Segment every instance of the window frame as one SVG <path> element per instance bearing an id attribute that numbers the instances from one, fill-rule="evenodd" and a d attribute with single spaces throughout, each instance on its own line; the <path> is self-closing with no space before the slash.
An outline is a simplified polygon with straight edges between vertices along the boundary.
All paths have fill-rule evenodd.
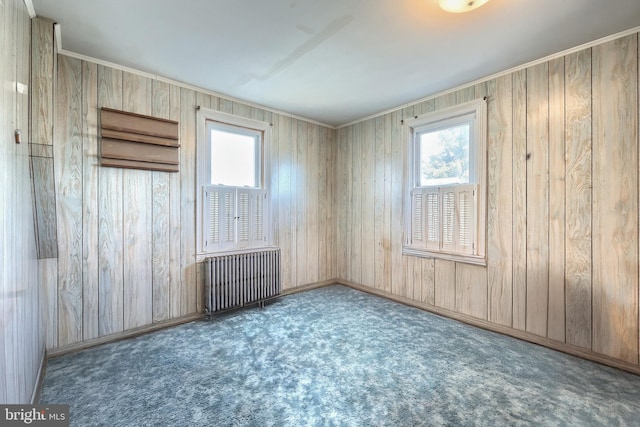
<path id="1" fill-rule="evenodd" d="M 200 107 L 197 111 L 196 120 L 196 261 L 199 262 L 212 255 L 224 253 L 229 253 L 271 246 L 271 230 L 269 226 L 270 210 L 269 195 L 267 179 L 270 169 L 268 152 L 271 142 L 272 127 L 270 123 Z M 235 189 L 237 210 L 239 194 L 249 193 L 262 192 L 263 197 L 262 214 L 263 239 L 261 243 L 243 244 L 238 243 L 238 231 L 236 226 L 235 245 L 221 245 L 217 248 L 213 249 L 206 247 L 205 231 L 209 229 L 205 224 L 209 217 L 204 211 L 209 202 L 206 198 L 207 190 L 215 187 L 223 192 Z M 242 187 L 210 184 L 210 170 L 211 164 L 208 132 L 210 122 L 214 122 L 228 129 L 238 129 L 239 133 L 256 134 L 261 135 L 256 165 L 259 170 L 257 174 L 258 187 Z"/>
<path id="2" fill-rule="evenodd" d="M 481 98 L 405 120 L 403 130 L 405 134 L 407 159 L 405 171 L 404 224 L 403 255 L 449 260 L 486 266 L 487 168 L 487 107 L 486 98 Z M 428 226 L 426 216 L 421 219 L 421 234 L 423 241 L 415 243 L 414 226 L 415 217 L 414 194 L 421 193 L 423 198 L 427 195 L 449 189 L 467 190 L 474 186 L 471 219 L 472 223 L 473 249 L 470 253 L 465 253 L 458 244 L 454 249 L 443 249 L 442 232 L 438 236 L 438 247 L 428 243 L 424 237 Z M 419 134 L 426 132 L 453 127 L 462 123 L 471 123 L 469 154 L 469 183 L 420 186 L 420 145 Z M 439 229 L 442 230 L 442 207 L 439 206 Z M 424 203 L 418 215 L 424 215 Z M 456 206 L 456 215 L 460 214 Z"/>

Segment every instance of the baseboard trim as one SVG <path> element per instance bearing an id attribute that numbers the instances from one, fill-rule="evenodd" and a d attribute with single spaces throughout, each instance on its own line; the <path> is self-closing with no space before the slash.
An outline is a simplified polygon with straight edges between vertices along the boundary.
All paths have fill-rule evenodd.
<path id="1" fill-rule="evenodd" d="M 46 349 L 43 349 L 42 357 L 41 360 L 33 390 L 30 403 L 34 405 L 38 404 L 43 385 L 46 372 L 46 368 L 48 357 Z"/>
<path id="2" fill-rule="evenodd" d="M 338 279 L 330 279 L 332 280 L 327 280 L 308 284 L 292 288 L 289 288 L 281 292 L 281 296 L 284 296 L 293 294 L 312 290 L 328 286 L 337 284 L 339 283 Z"/>
<path id="3" fill-rule="evenodd" d="M 113 334 L 107 335 L 102 337 L 73 344 L 63 347 L 49 350 L 47 354 L 48 358 L 58 357 L 63 355 L 80 351 L 100 345 L 110 343 L 143 335 L 160 330 L 190 322 L 195 320 L 204 319 L 207 315 L 198 313 L 194 313 L 183 317 L 149 325 Z"/>
<path id="4" fill-rule="evenodd" d="M 50 349 L 47 353 L 47 358 L 52 358 L 80 351 L 100 345 L 135 337 L 193 321 L 206 318 L 206 314 L 195 313 L 187 316 L 130 330 L 109 335 L 102 337 L 73 344 L 63 347 L 54 349 Z M 323 281 L 312 283 L 297 287 L 287 289 L 282 291 L 280 296 L 284 296 L 328 286 L 339 283 L 337 279 Z"/>
<path id="5" fill-rule="evenodd" d="M 527 332 L 500 325 L 442 308 L 419 302 L 378 289 L 372 288 L 350 281 L 336 278 L 283 290 L 280 296 L 285 296 L 338 284 L 342 285 L 396 302 L 427 311 L 437 315 L 459 321 L 463 323 L 532 343 L 578 357 L 635 374 L 640 376 L 640 366 L 569 344 L 556 341 Z M 38 374 L 38 379 L 32 395 L 32 403 L 38 401 L 46 369 L 46 363 L 47 359 L 83 350 L 100 345 L 147 334 L 155 331 L 206 318 L 205 314 L 196 313 L 191 315 L 106 336 L 56 349 L 45 351 Z"/>
<path id="6" fill-rule="evenodd" d="M 640 376 L 640 366 L 592 351 L 587 349 L 556 341 L 527 332 L 496 324 L 452 311 L 392 294 L 378 289 L 372 288 L 349 281 L 341 279 L 336 279 L 334 283 L 344 285 L 363 292 L 378 296 L 413 307 L 420 309 L 470 325 L 525 341 L 575 356 L 594 362 L 635 374 Z"/>

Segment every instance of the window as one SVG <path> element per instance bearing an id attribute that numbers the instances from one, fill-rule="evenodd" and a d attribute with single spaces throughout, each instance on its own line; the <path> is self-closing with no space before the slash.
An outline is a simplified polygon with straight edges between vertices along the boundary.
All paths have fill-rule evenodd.
<path id="1" fill-rule="evenodd" d="M 267 223 L 267 192 L 265 186 L 265 150 L 267 146 L 270 124 L 208 109 L 199 109 L 198 114 L 198 183 L 199 195 L 197 199 L 198 247 L 198 254 L 201 259 L 207 254 L 218 252 L 260 247 L 268 245 L 268 234 L 264 228 Z"/>
<path id="2" fill-rule="evenodd" d="M 408 206 L 405 222 L 405 238 L 403 254 L 447 259 L 485 265 L 486 171 L 486 101 L 476 100 L 431 113 L 406 121 L 408 132 L 408 163 L 407 180 L 409 184 L 406 199 Z"/>

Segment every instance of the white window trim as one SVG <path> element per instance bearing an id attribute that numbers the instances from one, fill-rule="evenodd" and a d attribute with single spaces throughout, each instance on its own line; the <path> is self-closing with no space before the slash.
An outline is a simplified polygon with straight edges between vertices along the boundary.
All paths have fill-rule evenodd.
<path id="1" fill-rule="evenodd" d="M 197 167 L 196 178 L 196 261 L 200 262 L 208 256 L 218 254 L 230 252 L 237 252 L 243 248 L 233 248 L 213 251 L 204 249 L 204 233 L 205 227 L 203 210 L 205 206 L 204 188 L 210 184 L 206 182 L 207 158 L 206 130 L 208 121 L 214 121 L 222 124 L 245 128 L 262 132 L 262 140 L 260 152 L 261 160 L 259 183 L 266 196 L 263 221 L 265 240 L 264 247 L 270 247 L 271 233 L 270 220 L 271 216 L 269 198 L 268 178 L 270 174 L 269 151 L 271 144 L 272 127 L 270 123 L 256 120 L 210 109 L 201 107 L 197 110 L 196 119 L 196 163 Z M 255 250 L 255 246 L 247 249 L 248 250 Z"/>
<path id="2" fill-rule="evenodd" d="M 425 114 L 416 118 L 405 120 L 404 133 L 406 144 L 407 162 L 405 167 L 404 226 L 404 234 L 402 254 L 426 258 L 435 258 L 486 266 L 487 188 L 487 112 L 486 99 L 478 99 Z M 470 115 L 475 115 L 473 130 L 474 145 L 469 150 L 475 150 L 471 159 L 476 161 L 470 167 L 474 167 L 475 181 L 469 184 L 476 184 L 476 199 L 477 207 L 475 221 L 475 254 L 463 254 L 425 247 L 426 245 L 412 245 L 412 194 L 419 181 L 419 162 L 416 155 L 416 145 L 414 141 L 415 130 L 432 129 L 449 126 Z"/>

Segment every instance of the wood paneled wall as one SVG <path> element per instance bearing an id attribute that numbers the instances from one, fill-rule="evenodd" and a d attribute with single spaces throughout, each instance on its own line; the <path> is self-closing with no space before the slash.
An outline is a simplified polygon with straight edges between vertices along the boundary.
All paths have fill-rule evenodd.
<path id="1" fill-rule="evenodd" d="M 202 311 L 201 274 L 195 260 L 195 200 L 196 105 L 273 123 L 273 143 L 269 154 L 273 243 L 282 249 L 282 277 L 284 290 L 337 278 L 487 323 L 636 365 L 639 357 L 638 263 L 640 254 L 638 203 L 640 184 L 638 148 L 638 35 L 634 34 L 464 88 L 335 131 L 319 125 L 147 77 L 65 56 L 56 56 L 53 110 L 33 109 L 33 120 L 44 127 L 52 116 L 58 260 L 42 265 L 49 309 L 48 346 L 52 350 L 186 316 Z M 488 174 L 487 267 L 482 267 L 447 261 L 401 256 L 406 145 L 401 120 L 484 96 L 488 95 Z M 102 106 L 180 121 L 180 174 L 98 167 L 98 111 Z"/>
<path id="2" fill-rule="evenodd" d="M 38 379 L 38 374 L 44 355 L 44 327 L 42 314 L 44 306 L 39 283 L 37 252 L 34 233 L 34 222 L 29 162 L 29 101 L 28 96 L 29 82 L 31 25 L 28 13 L 22 0 L 6 0 L 0 3 L 0 235 L 0 403 L 28 403 L 32 400 Z M 22 130 L 22 144 L 16 144 L 14 138 L 15 129 Z"/>
<path id="3" fill-rule="evenodd" d="M 495 325 L 529 333 L 635 365 L 639 359 L 638 254 L 639 143 L 638 128 L 638 35 L 632 35 L 561 57 L 337 130 L 336 177 L 338 278 L 485 321 Z M 487 268 L 446 261 L 401 256 L 403 184 L 402 179 L 406 155 L 401 120 L 488 94 L 488 181 Z"/>
<path id="4" fill-rule="evenodd" d="M 335 154 L 335 131 L 314 124 L 146 77 L 60 55 L 57 60 L 57 79 L 55 99 L 54 152 L 58 248 L 57 292 L 49 302 L 53 309 L 50 348 L 63 348 L 78 343 L 203 311 L 201 275 L 195 262 L 196 150 L 196 105 L 273 123 L 273 141 L 269 151 L 270 175 L 267 179 L 271 198 L 273 242 L 282 250 L 282 285 L 284 290 L 336 278 L 333 162 Z M 98 167 L 97 113 L 101 106 L 176 120 L 180 123 L 180 173 L 170 173 Z"/>

